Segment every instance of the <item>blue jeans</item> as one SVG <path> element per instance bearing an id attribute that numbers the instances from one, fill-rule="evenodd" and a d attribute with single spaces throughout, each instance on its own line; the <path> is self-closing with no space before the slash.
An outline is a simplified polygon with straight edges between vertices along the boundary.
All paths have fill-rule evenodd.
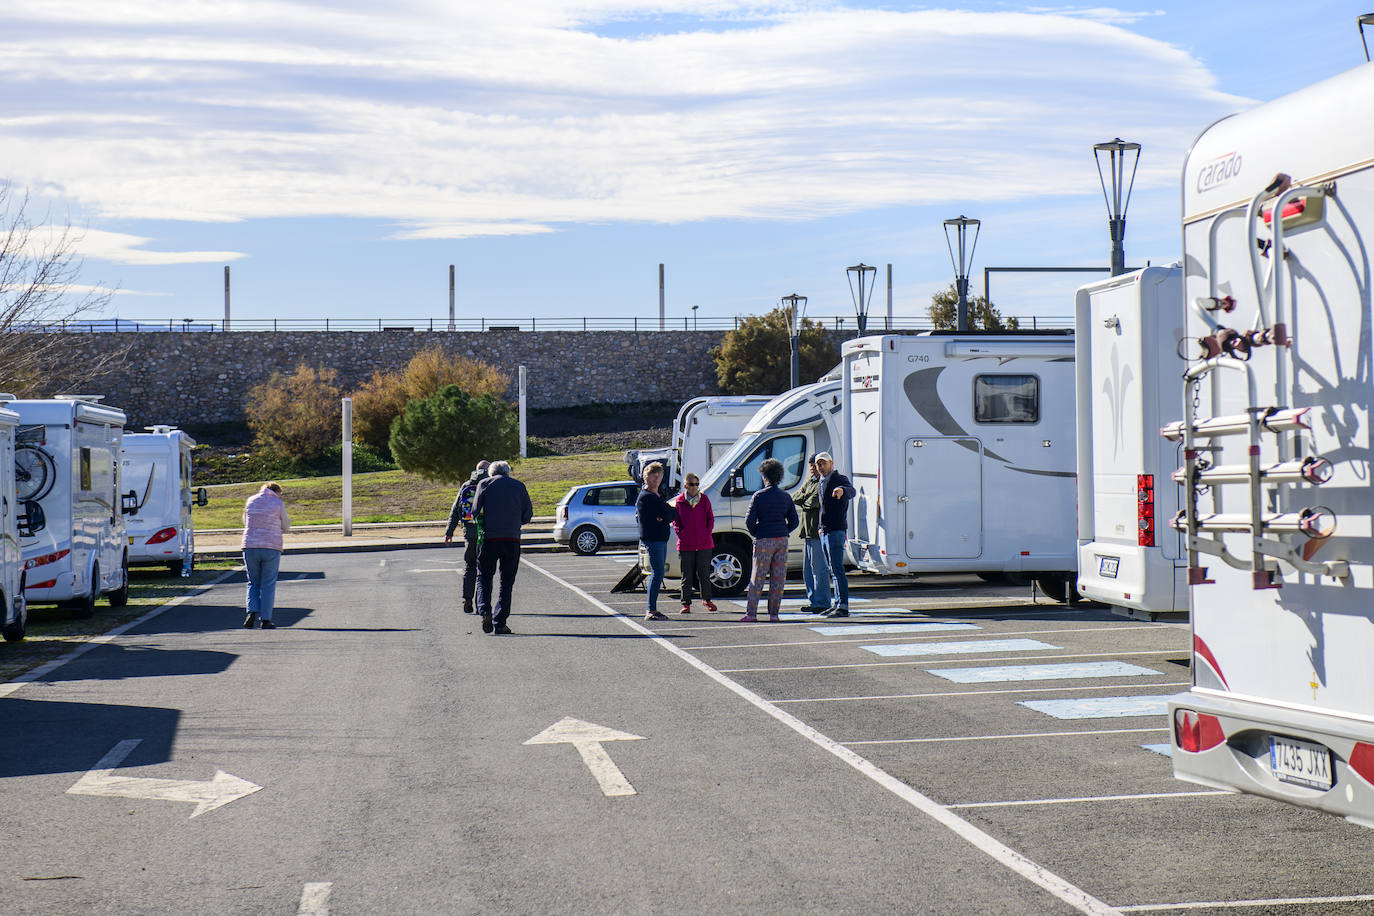
<path id="1" fill-rule="evenodd" d="M 842 530 L 825 532 L 822 536 L 825 544 L 825 551 L 829 559 L 831 573 L 835 580 L 838 596 L 833 606 L 844 608 L 848 608 L 848 592 L 844 564 L 844 552 L 848 531 Z"/>
<path id="2" fill-rule="evenodd" d="M 831 599 L 831 573 L 829 561 L 825 551 L 824 541 L 820 538 L 809 538 L 804 540 L 804 580 L 809 607 L 829 607 Z"/>
<path id="3" fill-rule="evenodd" d="M 667 541 L 642 541 L 650 563 L 651 572 L 646 586 L 647 594 L 647 610 L 653 612 L 657 610 L 657 601 L 665 576 Z"/>
<path id="4" fill-rule="evenodd" d="M 281 552 L 273 549 L 265 548 L 244 548 L 243 555 L 248 579 L 246 603 L 247 612 L 258 614 L 261 620 L 270 621 L 273 615 L 275 592 L 279 569 Z"/>

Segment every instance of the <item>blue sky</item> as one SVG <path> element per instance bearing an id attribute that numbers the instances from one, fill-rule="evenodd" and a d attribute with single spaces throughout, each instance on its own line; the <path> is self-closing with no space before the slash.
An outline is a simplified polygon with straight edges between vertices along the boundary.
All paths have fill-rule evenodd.
<path id="1" fill-rule="evenodd" d="M 1213 120 L 1364 63 L 1354 18 L 1366 9 L 1342 3 L 1232 3 L 1169 3 L 1127 8 L 971 3 L 948 7 L 772 0 L 519 0 L 511 5 L 435 0 L 318 3 L 298 0 L 7 0 L 0 10 L 0 177 L 32 195 L 31 216 L 50 211 L 82 228 L 83 285 L 118 287 L 106 315 L 157 320 L 223 317 L 223 266 L 232 265 L 234 318 L 447 319 L 449 263 L 457 265 L 459 318 L 657 317 L 657 263 L 666 263 L 668 317 L 759 314 L 793 291 L 810 297 L 809 314 L 853 314 L 845 266 L 893 263 L 895 314 L 917 317 L 953 276 L 941 221 L 963 213 L 984 222 L 973 264 L 977 287 L 985 266 L 1085 266 L 1107 262 L 1106 213 L 1090 147 L 1117 135 L 1144 145 L 1128 218 L 1128 262 L 1176 260 L 1179 168 L 1190 141 Z M 997 276 L 992 296 L 1006 314 L 1070 315 L 1078 277 Z"/>

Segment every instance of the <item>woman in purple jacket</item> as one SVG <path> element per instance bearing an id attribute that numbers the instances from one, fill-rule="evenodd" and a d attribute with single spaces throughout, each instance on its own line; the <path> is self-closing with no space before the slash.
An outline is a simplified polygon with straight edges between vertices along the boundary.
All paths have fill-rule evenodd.
<path id="1" fill-rule="evenodd" d="M 717 606 L 713 603 L 710 577 L 711 557 L 714 547 L 713 529 L 714 525 L 713 511 L 709 498 L 700 491 L 698 474 L 690 473 L 684 477 L 684 491 L 678 495 L 674 503 L 678 515 L 672 525 L 677 533 L 682 581 L 681 588 L 681 614 L 690 614 L 694 582 L 698 583 L 703 605 L 710 612 L 717 612 Z"/>

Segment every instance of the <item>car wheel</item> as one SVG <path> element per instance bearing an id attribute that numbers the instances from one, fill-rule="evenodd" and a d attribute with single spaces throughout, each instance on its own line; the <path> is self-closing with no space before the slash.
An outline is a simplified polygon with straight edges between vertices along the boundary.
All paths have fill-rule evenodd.
<path id="1" fill-rule="evenodd" d="M 122 607 L 127 605 L 129 594 L 129 571 L 127 557 L 126 553 L 122 563 L 122 585 L 117 589 L 106 594 L 110 607 Z"/>
<path id="2" fill-rule="evenodd" d="M 171 576 L 179 577 L 183 574 L 183 570 L 185 566 L 184 560 L 179 559 L 169 563 L 168 566 Z"/>
<path id="3" fill-rule="evenodd" d="M 14 620 L 3 627 L 2 636 L 6 641 L 15 642 L 22 641 L 26 635 L 27 609 L 25 600 L 22 596 L 14 600 Z"/>
<path id="4" fill-rule="evenodd" d="M 583 526 L 578 528 L 572 533 L 569 543 L 571 550 L 576 554 L 583 556 L 588 556 L 596 554 L 604 543 L 604 538 L 598 530 L 591 526 Z"/>
<path id="5" fill-rule="evenodd" d="M 1006 574 L 1001 572 L 980 572 L 976 575 L 984 581 L 990 583 L 1004 583 L 1008 581 Z"/>
<path id="6" fill-rule="evenodd" d="M 72 605 L 73 617 L 80 619 L 92 617 L 99 594 L 99 569 L 98 564 L 93 567 L 89 593 L 73 601 Z"/>
<path id="7" fill-rule="evenodd" d="M 737 597 L 745 593 L 752 571 L 752 555 L 746 547 L 735 542 L 731 541 L 717 546 L 712 553 L 710 567 L 710 576 L 714 593 L 723 597 Z"/>

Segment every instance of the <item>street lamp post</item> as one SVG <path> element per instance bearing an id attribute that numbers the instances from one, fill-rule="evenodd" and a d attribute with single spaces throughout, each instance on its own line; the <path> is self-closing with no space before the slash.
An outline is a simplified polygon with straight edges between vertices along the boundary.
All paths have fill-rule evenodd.
<path id="1" fill-rule="evenodd" d="M 781 301 L 785 304 L 788 311 L 788 322 L 790 349 L 790 390 L 799 387 L 799 337 L 801 329 L 801 324 L 808 297 L 794 293 L 790 295 L 781 297 Z"/>
<path id="2" fill-rule="evenodd" d="M 693 325 L 693 329 L 695 332 L 698 328 L 697 323 L 697 312 L 699 305 L 695 304 L 691 306 Z"/>
<path id="3" fill-rule="evenodd" d="M 980 220 L 961 216 L 943 221 L 943 223 L 952 264 L 955 270 L 957 300 L 956 321 L 956 331 L 967 332 L 969 328 L 968 299 L 969 279 L 968 275 L 981 226 Z M 955 229 L 956 241 L 951 241 L 950 228 Z M 972 241 L 968 237 L 968 231 L 971 227 L 973 231 Z"/>
<path id="4" fill-rule="evenodd" d="M 851 296 L 855 304 L 858 333 L 861 337 L 866 331 L 868 311 L 872 293 L 873 276 L 876 272 L 876 267 L 860 263 L 846 269 L 851 291 Z"/>
<path id="5" fill-rule="evenodd" d="M 1126 213 L 1139 159 L 1141 144 L 1122 140 L 1118 138 L 1094 145 L 1094 155 L 1108 212 L 1111 243 L 1110 267 L 1112 277 L 1125 272 L 1124 240 Z M 1103 173 L 1103 152 L 1108 156 L 1107 169 L 1110 176 L 1110 193 L 1108 189 L 1108 178 Z M 1126 179 L 1126 166 L 1129 158 L 1130 164 L 1130 177 Z"/>

